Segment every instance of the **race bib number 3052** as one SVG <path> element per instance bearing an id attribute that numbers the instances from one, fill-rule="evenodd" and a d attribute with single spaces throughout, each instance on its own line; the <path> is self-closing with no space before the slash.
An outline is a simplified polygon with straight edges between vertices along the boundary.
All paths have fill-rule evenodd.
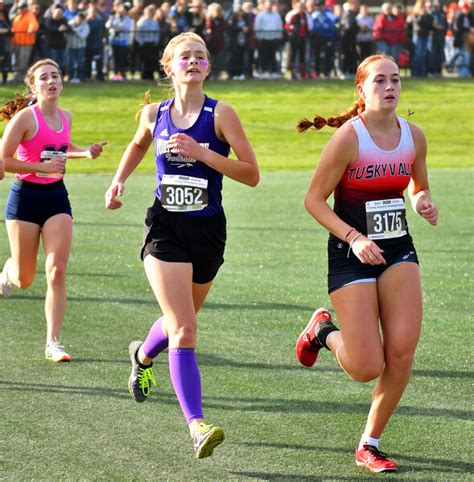
<path id="1" fill-rule="evenodd" d="M 162 179 L 161 192 L 161 202 L 163 207 L 169 211 L 198 211 L 204 209 L 208 204 L 208 180 L 189 176 L 177 175 L 168 175 L 164 174 Z"/>
<path id="2" fill-rule="evenodd" d="M 406 227 L 406 211 L 404 201 L 400 198 L 390 199 L 371 201 L 366 202 L 367 237 L 372 240 L 388 239 L 400 237 L 407 234 Z"/>

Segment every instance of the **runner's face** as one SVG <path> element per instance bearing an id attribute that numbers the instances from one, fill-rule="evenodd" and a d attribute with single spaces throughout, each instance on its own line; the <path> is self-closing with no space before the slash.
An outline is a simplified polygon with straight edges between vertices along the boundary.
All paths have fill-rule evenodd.
<path id="1" fill-rule="evenodd" d="M 50 99 L 54 99 L 58 98 L 62 91 L 63 86 L 61 77 L 57 69 L 52 65 L 44 65 L 35 70 L 34 75 L 34 80 L 33 89 L 32 89 L 38 98 Z"/>
<path id="2" fill-rule="evenodd" d="M 382 59 L 371 63 L 367 67 L 368 76 L 365 81 L 357 86 L 358 92 L 365 101 L 366 109 L 379 110 L 393 110 L 397 107 L 401 90 L 400 75 L 398 67 L 395 63 L 387 59 Z"/>
<path id="3" fill-rule="evenodd" d="M 209 73 L 210 68 L 205 48 L 201 43 L 193 41 L 185 41 L 176 46 L 172 63 L 169 70 L 171 75 L 175 77 L 178 81 L 186 83 L 203 82 Z"/>

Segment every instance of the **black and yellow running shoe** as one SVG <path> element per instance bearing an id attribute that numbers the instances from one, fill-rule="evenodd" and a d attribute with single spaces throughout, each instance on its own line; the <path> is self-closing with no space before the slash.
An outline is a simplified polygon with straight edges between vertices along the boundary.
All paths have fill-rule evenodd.
<path id="1" fill-rule="evenodd" d="M 128 384 L 129 391 L 132 397 L 136 402 L 141 403 L 146 400 L 150 392 L 151 384 L 156 387 L 156 383 L 152 369 L 153 363 L 147 366 L 141 365 L 138 361 L 136 356 L 139 349 L 143 343 L 142 341 L 132 341 L 129 346 L 129 354 L 132 365 L 132 369 Z"/>

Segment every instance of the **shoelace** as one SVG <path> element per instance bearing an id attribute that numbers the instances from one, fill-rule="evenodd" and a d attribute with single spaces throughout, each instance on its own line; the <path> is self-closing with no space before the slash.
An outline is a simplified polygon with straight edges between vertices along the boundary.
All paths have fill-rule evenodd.
<path id="1" fill-rule="evenodd" d="M 206 425 L 208 424 L 200 423 L 197 428 L 197 432 L 202 435 L 209 431 L 212 427 L 212 424 Z"/>
<path id="2" fill-rule="evenodd" d="M 59 343 L 57 342 L 53 342 L 48 344 L 48 348 L 52 351 L 64 351 L 64 347 Z"/>
<path id="3" fill-rule="evenodd" d="M 385 453 L 379 450 L 374 446 L 368 445 L 363 446 L 378 460 L 388 460 L 388 454 Z"/>
<path id="4" fill-rule="evenodd" d="M 315 352 L 319 352 L 320 348 L 321 350 L 321 345 L 318 340 L 316 335 L 313 339 L 313 340 L 310 339 L 309 334 L 306 334 L 306 340 L 310 343 L 310 347 L 306 349 L 308 350 L 306 351 Z"/>
<path id="5" fill-rule="evenodd" d="M 138 375 L 139 385 L 142 392 L 145 396 L 148 396 L 150 388 L 150 381 L 156 387 L 156 383 L 153 371 L 151 367 L 145 369 L 140 367 Z"/>

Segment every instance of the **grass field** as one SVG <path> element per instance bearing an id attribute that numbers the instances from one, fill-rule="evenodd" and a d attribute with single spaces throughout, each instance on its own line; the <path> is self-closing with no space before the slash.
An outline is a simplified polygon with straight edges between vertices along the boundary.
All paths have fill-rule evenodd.
<path id="1" fill-rule="evenodd" d="M 304 116 L 312 118 L 315 113 L 327 116 L 343 111 L 353 103 L 355 89 L 351 81 L 332 81 L 314 82 L 211 82 L 206 85 L 207 94 L 233 105 L 241 117 L 250 140 L 255 148 L 261 168 L 268 170 L 286 170 L 313 169 L 319 153 L 333 131 L 328 128 L 318 133 L 309 132 L 304 135 L 296 135 L 295 128 L 296 121 Z M 125 147 L 130 141 L 137 126 L 134 116 L 146 90 L 151 89 L 153 100 L 159 101 L 170 96 L 169 87 L 158 88 L 154 83 L 119 83 L 66 85 L 61 101 L 62 106 L 71 110 L 74 116 L 73 139 L 76 144 L 84 146 L 99 140 L 110 141 L 103 156 L 95 161 L 77 160 L 67 165 L 70 173 L 110 172 L 118 163 Z M 473 80 L 453 79 L 427 80 L 405 79 L 402 86 L 403 91 L 399 109 L 399 114 L 406 117 L 409 111 L 414 113 L 409 119 L 423 128 L 429 141 L 429 162 L 432 167 L 465 167 L 474 165 L 472 157 L 474 130 L 474 84 Z M 0 104 L 13 97 L 15 86 L 0 86 Z M 153 173 L 153 160 L 151 151 L 139 168 L 140 173 Z"/>
<path id="2" fill-rule="evenodd" d="M 225 263 L 200 314 L 198 357 L 202 375 L 205 416 L 225 429 L 227 439 L 211 458 L 196 462 L 183 418 L 169 380 L 166 353 L 155 362 L 155 375 L 159 385 L 145 404 L 134 404 L 128 393 L 129 362 L 127 350 L 130 340 L 143 338 L 160 313 L 138 258 L 145 208 L 152 203 L 153 183 L 151 155 L 127 184 L 123 209 L 113 213 L 103 208 L 103 196 L 122 152 L 136 126 L 132 116 L 147 84 L 67 85 L 62 104 L 74 112 L 74 141 L 80 145 L 104 139 L 111 141 L 102 159 L 69 162 L 67 181 L 75 218 L 73 251 L 69 267 L 69 305 L 62 339 L 76 361 L 65 365 L 53 365 L 43 359 L 45 325 L 43 312 L 45 281 L 41 255 L 34 286 L 25 291 L 16 291 L 10 300 L 0 299 L 0 319 L 3 329 L 0 345 L 1 373 L 3 463 L 1 477 L 6 480 L 210 480 L 291 480 L 300 481 L 371 480 L 378 477 L 354 466 L 353 451 L 364 425 L 373 382 L 365 385 L 352 382 L 325 351 L 311 370 L 300 367 L 293 352 L 295 340 L 315 307 L 329 304 L 326 288 L 326 233 L 304 212 L 303 197 L 320 150 L 332 131 L 294 135 L 295 120 L 316 110 L 325 115 L 346 107 L 352 100 L 349 82 L 293 83 L 210 83 L 207 92 L 237 107 L 264 171 L 256 190 L 225 180 L 224 196 L 228 225 L 228 242 Z M 473 200 L 473 81 L 420 81 L 406 80 L 400 113 L 416 111 L 411 119 L 425 130 L 429 143 L 429 158 L 430 176 L 433 195 L 440 208 L 440 224 L 435 229 L 409 211 L 408 218 L 421 263 L 424 293 L 424 328 L 410 385 L 383 437 L 381 448 L 399 462 L 400 473 L 382 478 L 424 481 L 474 480 L 473 429 L 472 280 L 474 223 Z M 0 264 L 9 255 L 5 226 L 0 229 Z M 0 222 L 11 179 L 11 175 L 0 186 Z M 12 87 L 0 87 L 0 101 L 11 97 Z"/>
<path id="3" fill-rule="evenodd" d="M 362 430 L 373 384 L 358 385 L 341 372 L 327 352 L 322 354 L 315 369 L 300 368 L 294 354 L 294 340 L 315 306 L 328 303 L 325 278 L 325 234 L 302 209 L 302 200 L 310 172 L 265 173 L 260 186 L 253 190 L 229 181 L 224 185 L 229 238 L 226 261 L 200 316 L 198 357 L 202 372 L 205 415 L 225 427 L 227 439 L 211 459 L 195 462 L 183 419 L 169 381 L 166 354 L 155 363 L 159 388 L 142 406 L 131 401 L 126 386 L 129 373 L 127 346 L 131 339 L 143 337 L 159 312 L 138 259 L 143 212 L 152 199 L 153 176 L 135 176 L 129 181 L 122 211 L 108 212 L 102 206 L 102 198 L 111 176 L 69 176 L 68 184 L 75 215 L 75 238 L 69 277 L 69 305 L 63 339 L 76 360 L 73 364 L 57 366 L 43 360 L 44 323 L 43 319 L 44 275 L 40 265 L 35 284 L 26 292 L 15 292 L 13 299 L 0 301 L 3 406 L 4 476 L 10 480 L 361 480 L 375 477 L 353 465 L 352 451 Z M 434 229 L 410 213 L 409 220 L 422 264 L 425 303 L 424 332 L 418 350 L 413 379 L 385 435 L 383 447 L 402 465 L 397 478 L 405 480 L 472 480 L 474 471 L 472 443 L 472 344 L 467 334 L 472 331 L 472 172 L 464 170 L 436 170 L 431 175 L 433 192 L 441 207 L 441 224 Z M 1 259 L 7 257 L 5 229 L 0 230 Z M 0 199 L 6 199 L 8 183 L 0 183 Z"/>

